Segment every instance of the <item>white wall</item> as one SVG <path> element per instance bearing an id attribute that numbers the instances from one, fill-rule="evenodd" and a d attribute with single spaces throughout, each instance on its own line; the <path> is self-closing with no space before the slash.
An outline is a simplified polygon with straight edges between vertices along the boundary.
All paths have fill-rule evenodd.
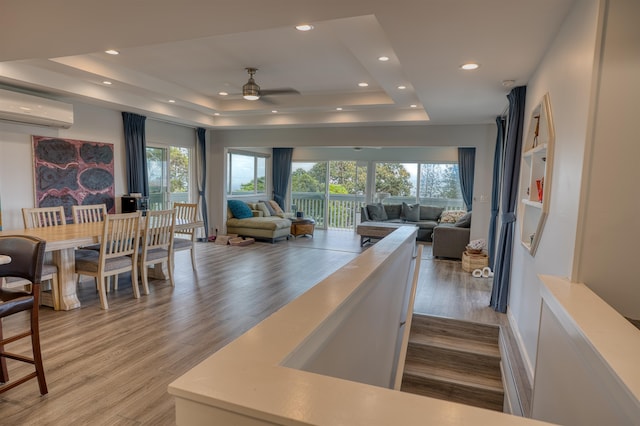
<path id="1" fill-rule="evenodd" d="M 529 376 L 532 380 L 535 365 L 541 301 L 538 274 L 547 274 L 569 277 L 573 267 L 583 163 L 587 132 L 597 34 L 599 0 L 577 0 L 560 31 L 527 86 L 525 117 L 529 117 L 532 109 L 538 104 L 545 93 L 549 92 L 556 135 L 552 185 L 549 214 L 536 255 L 532 257 L 520 243 L 520 235 L 515 236 L 509 304 L 509 318 L 517 338 L 527 366 Z M 521 230 L 517 222 L 517 234 Z"/>
<path id="2" fill-rule="evenodd" d="M 97 142 L 110 143 L 114 145 L 114 172 L 116 197 L 124 194 L 126 183 L 126 176 L 124 168 L 125 154 L 123 148 L 123 128 L 121 112 L 80 104 L 74 104 L 74 125 L 69 129 L 56 129 L 39 126 L 20 125 L 0 122 L 0 195 L 2 199 L 2 213 L 3 229 L 19 229 L 23 227 L 21 212 L 21 208 L 35 206 L 35 192 L 31 135 L 67 138 Z"/>
<path id="3" fill-rule="evenodd" d="M 491 185 L 496 130 L 495 125 L 442 126 L 388 126 L 303 128 L 252 130 L 217 130 L 212 132 L 211 168 L 215 174 L 212 178 L 213 187 L 210 194 L 213 200 L 225 200 L 224 191 L 225 149 L 236 147 L 294 147 L 293 159 L 302 161 L 337 159 L 356 160 L 378 160 L 389 152 L 366 147 L 388 147 L 397 148 L 387 160 L 398 161 L 416 161 L 436 158 L 451 160 L 451 150 L 456 147 L 476 147 L 476 159 L 474 193 L 475 198 L 473 207 L 474 215 L 472 223 L 471 238 L 487 238 L 490 209 Z M 222 203 L 216 207 L 212 207 L 212 222 L 210 227 L 222 230 L 226 213 L 226 205 Z M 354 146 L 364 147 L 360 152 L 349 149 Z M 420 150 L 425 147 L 438 148 L 434 150 Z"/>
<path id="4" fill-rule="evenodd" d="M 637 22 L 640 17 L 640 3 L 636 0 L 617 0 L 608 2 L 606 29 L 602 50 L 602 63 L 597 96 L 593 136 L 588 147 L 589 161 L 586 166 L 588 171 L 584 184 L 585 199 L 581 208 L 584 216 L 579 228 L 580 234 L 576 280 L 585 284 L 622 314 L 640 320 L 640 280 L 636 266 L 640 231 L 633 218 L 640 209 L 640 198 L 638 194 L 640 148 L 638 133 L 638 101 L 640 97 L 640 27 Z"/>
<path id="5" fill-rule="evenodd" d="M 123 126 L 121 112 L 86 104 L 74 103 L 74 125 L 69 129 L 56 129 L 47 127 L 15 124 L 0 121 L 0 195 L 2 203 L 2 224 L 4 230 L 22 228 L 21 208 L 35 206 L 35 192 L 31 136 L 34 135 L 110 143 L 114 145 L 114 168 L 116 207 L 120 208 L 118 197 L 128 192 L 126 180 Z M 146 119 L 146 134 L 149 141 L 165 145 L 170 144 L 180 146 L 195 147 L 195 131 L 187 127 Z"/>

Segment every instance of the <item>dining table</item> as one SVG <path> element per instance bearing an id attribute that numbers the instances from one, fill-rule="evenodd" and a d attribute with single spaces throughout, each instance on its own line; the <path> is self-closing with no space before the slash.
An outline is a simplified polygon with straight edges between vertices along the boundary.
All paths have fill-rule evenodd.
<path id="1" fill-rule="evenodd" d="M 51 252 L 52 262 L 58 267 L 58 303 L 53 303 L 61 310 L 70 310 L 80 308 L 82 302 L 78 299 L 75 269 L 75 257 L 74 252 L 76 248 L 92 245 L 100 242 L 103 231 L 104 222 L 91 222 L 93 223 L 71 224 L 46 227 L 0 231 L 0 236 L 21 235 L 36 237 L 46 241 L 45 252 Z M 203 221 L 188 222 L 184 221 L 177 221 L 174 230 L 198 228 L 203 226 Z"/>

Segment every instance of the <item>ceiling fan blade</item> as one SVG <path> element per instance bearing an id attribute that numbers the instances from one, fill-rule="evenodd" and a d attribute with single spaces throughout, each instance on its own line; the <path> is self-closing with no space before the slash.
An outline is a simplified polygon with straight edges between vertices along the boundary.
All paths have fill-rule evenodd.
<path id="1" fill-rule="evenodd" d="M 277 105 L 277 102 L 276 102 L 272 99 L 268 97 L 261 96 L 259 100 L 257 101 L 259 102 L 270 105 Z"/>
<path id="2" fill-rule="evenodd" d="M 276 89 L 261 89 L 260 91 L 260 96 L 279 95 L 299 94 L 301 93 L 297 90 L 292 88 L 280 88 Z"/>

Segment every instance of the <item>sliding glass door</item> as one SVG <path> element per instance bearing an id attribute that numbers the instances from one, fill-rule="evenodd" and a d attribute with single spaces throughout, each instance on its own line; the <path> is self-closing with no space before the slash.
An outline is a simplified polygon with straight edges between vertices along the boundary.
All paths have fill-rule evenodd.
<path id="1" fill-rule="evenodd" d="M 292 162 L 291 192 L 292 203 L 296 210 L 302 212 L 306 216 L 315 219 L 317 228 L 326 229 L 327 173 L 327 162 Z"/>
<path id="2" fill-rule="evenodd" d="M 149 190 L 149 210 L 156 210 L 170 209 L 175 202 L 190 202 L 191 198 L 190 194 L 191 182 L 191 150 L 183 147 L 150 147 L 148 146 L 146 150 Z"/>

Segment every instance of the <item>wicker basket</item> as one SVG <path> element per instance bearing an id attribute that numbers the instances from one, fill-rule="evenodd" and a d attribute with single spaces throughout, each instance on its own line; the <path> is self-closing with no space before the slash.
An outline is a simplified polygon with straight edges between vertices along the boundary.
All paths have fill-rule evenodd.
<path id="1" fill-rule="evenodd" d="M 462 267 L 463 271 L 467 272 L 471 272 L 476 269 L 481 269 L 488 266 L 488 255 L 481 253 L 468 253 L 468 249 L 467 251 L 463 252 L 462 259 Z"/>
<path id="2" fill-rule="evenodd" d="M 466 252 L 470 254 L 482 254 L 483 250 L 481 249 L 476 249 L 469 247 L 471 246 L 466 246 Z"/>

